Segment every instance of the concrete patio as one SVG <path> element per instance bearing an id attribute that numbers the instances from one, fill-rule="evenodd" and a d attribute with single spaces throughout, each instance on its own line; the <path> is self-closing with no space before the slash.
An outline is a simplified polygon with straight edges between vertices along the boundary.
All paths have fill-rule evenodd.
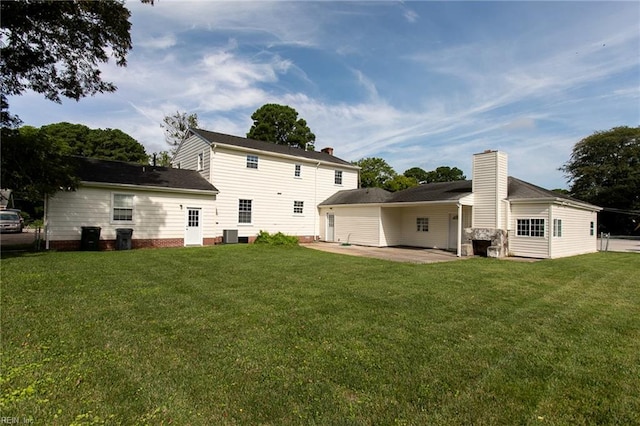
<path id="1" fill-rule="evenodd" d="M 426 264 L 427 263 L 446 262 L 465 259 L 469 258 L 457 257 L 455 253 L 443 250 L 407 247 L 373 247 L 353 245 L 342 245 L 339 243 L 315 242 L 316 243 L 301 244 L 301 246 L 322 251 L 353 256 L 368 257 L 398 262 Z"/>

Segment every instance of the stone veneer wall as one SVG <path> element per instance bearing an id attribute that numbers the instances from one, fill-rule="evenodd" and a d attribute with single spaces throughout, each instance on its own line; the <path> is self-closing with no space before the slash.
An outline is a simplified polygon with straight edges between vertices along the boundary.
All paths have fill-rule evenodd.
<path id="1" fill-rule="evenodd" d="M 473 240 L 491 241 L 490 245 L 487 250 L 487 257 L 491 257 L 496 258 L 508 256 L 508 235 L 506 230 L 490 228 L 465 228 L 462 239 L 461 256 L 473 256 Z"/>

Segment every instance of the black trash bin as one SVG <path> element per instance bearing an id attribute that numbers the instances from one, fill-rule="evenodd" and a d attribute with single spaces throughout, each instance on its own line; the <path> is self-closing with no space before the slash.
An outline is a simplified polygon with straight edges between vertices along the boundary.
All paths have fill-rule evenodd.
<path id="1" fill-rule="evenodd" d="M 127 228 L 120 228 L 116 230 L 116 250 L 131 250 L 131 242 L 133 229 Z"/>
<path id="2" fill-rule="evenodd" d="M 101 228 L 99 227 L 87 226 L 83 226 L 81 234 L 81 251 L 99 251 L 99 246 L 100 234 Z"/>

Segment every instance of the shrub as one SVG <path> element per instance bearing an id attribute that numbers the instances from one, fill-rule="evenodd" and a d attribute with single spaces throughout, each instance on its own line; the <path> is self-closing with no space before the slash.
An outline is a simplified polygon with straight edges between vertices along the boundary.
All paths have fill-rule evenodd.
<path id="1" fill-rule="evenodd" d="M 261 244 L 279 246 L 293 246 L 298 245 L 298 238 L 294 236 L 289 236 L 279 232 L 275 234 L 270 234 L 266 231 L 261 230 L 258 235 L 254 243 L 257 244 Z"/>

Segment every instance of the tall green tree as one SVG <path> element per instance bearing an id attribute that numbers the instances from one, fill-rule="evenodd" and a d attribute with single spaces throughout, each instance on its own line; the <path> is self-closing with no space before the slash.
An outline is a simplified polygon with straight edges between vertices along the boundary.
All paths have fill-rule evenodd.
<path id="1" fill-rule="evenodd" d="M 42 1 L 26 0 L 22 1 L 4 1 L 0 3 L 0 36 L 2 40 L 0 51 L 0 88 L 2 95 L 3 106 L 9 117 L 7 97 L 21 94 L 26 90 L 32 90 L 55 102 L 61 102 L 61 96 L 77 100 L 88 95 L 116 90 L 115 84 L 102 80 L 99 64 L 108 62 L 112 56 L 118 66 L 126 66 L 126 56 L 132 47 L 130 33 L 130 13 L 122 1 L 113 0 L 91 1 Z"/>
<path id="2" fill-rule="evenodd" d="M 640 127 L 619 126 L 606 131 L 598 131 L 576 143 L 569 161 L 560 168 L 565 174 L 570 184 L 570 194 L 575 197 L 602 207 L 620 210 L 640 210 Z M 600 221 L 607 231 L 628 233 L 633 227 L 632 216 L 626 216 L 603 214 Z"/>
<path id="3" fill-rule="evenodd" d="M 198 118 L 196 113 L 189 114 L 185 112 L 176 111 L 176 113 L 171 115 L 165 116 L 161 125 L 164 130 L 166 143 L 171 146 L 170 152 L 172 156 L 177 149 L 180 143 L 188 137 L 189 129 L 198 127 Z"/>
<path id="4" fill-rule="evenodd" d="M 427 172 L 423 169 L 419 167 L 414 167 L 407 170 L 403 173 L 403 175 L 409 178 L 413 178 L 418 182 L 423 182 L 427 180 Z"/>
<path id="5" fill-rule="evenodd" d="M 360 167 L 360 186 L 364 188 L 376 187 L 385 188 L 385 185 L 396 177 L 396 173 L 392 167 L 383 159 L 378 157 L 366 157 L 352 163 L 353 164 Z"/>
<path id="6" fill-rule="evenodd" d="M 423 180 L 427 183 L 442 182 L 450 182 L 454 181 L 465 180 L 466 176 L 464 175 L 463 171 L 455 167 L 452 168 L 448 166 L 441 166 L 433 170 L 426 173 L 426 179 Z"/>
<path id="7" fill-rule="evenodd" d="M 384 187 L 387 191 L 394 192 L 410 188 L 418 185 L 418 181 L 413 177 L 408 177 L 404 175 L 397 175 L 390 179 L 385 183 Z"/>
<path id="8" fill-rule="evenodd" d="M 42 126 L 41 131 L 57 144 L 64 148 L 65 153 L 69 155 L 77 155 L 95 158 L 144 163 L 148 163 L 148 156 L 143 145 L 129 135 L 118 129 L 92 129 L 84 125 L 63 122 Z"/>
<path id="9" fill-rule="evenodd" d="M 77 185 L 77 179 L 73 168 L 68 160 L 67 151 L 68 147 L 62 142 L 51 138 L 40 129 L 29 126 L 25 126 L 19 129 L 11 129 L 4 127 L 0 130 L 2 141 L 0 145 L 0 177 L 3 187 L 12 189 L 20 198 L 30 201 L 37 202 L 42 200 L 44 195 L 54 193 L 62 188 L 74 189 Z"/>
<path id="10" fill-rule="evenodd" d="M 305 120 L 298 117 L 298 112 L 291 107 L 277 104 L 265 104 L 252 114 L 253 125 L 247 134 L 247 138 L 295 147 L 310 151 L 314 150 L 315 134 L 312 133 Z"/>

